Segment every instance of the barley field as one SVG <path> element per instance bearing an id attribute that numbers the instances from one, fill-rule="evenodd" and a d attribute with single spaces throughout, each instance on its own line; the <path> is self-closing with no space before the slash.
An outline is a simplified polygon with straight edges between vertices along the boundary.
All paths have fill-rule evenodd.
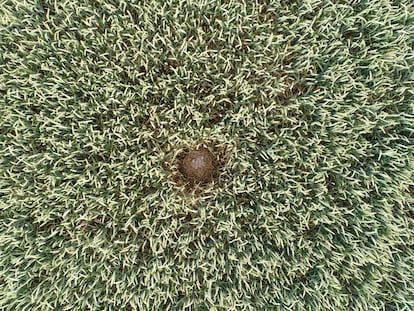
<path id="1" fill-rule="evenodd" d="M 414 8 L 412 0 L 335 1 L 147 0 L 0 0 L 0 310 L 388 310 L 414 310 Z M 207 150 L 211 174 L 201 182 L 184 168 L 186 156 L 195 150 Z"/>

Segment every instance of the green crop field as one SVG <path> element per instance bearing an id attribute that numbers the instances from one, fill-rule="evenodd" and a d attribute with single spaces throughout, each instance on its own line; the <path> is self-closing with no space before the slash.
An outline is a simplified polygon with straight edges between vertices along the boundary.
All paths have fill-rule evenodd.
<path id="1" fill-rule="evenodd" d="M 0 0 L 0 310 L 331 310 L 335 311 L 414 310 L 414 8 L 412 0 L 329 1 L 153 0 Z M 208 150 L 209 174 L 201 184 L 195 169 L 191 183 L 183 172 L 184 158 L 190 150 Z"/>

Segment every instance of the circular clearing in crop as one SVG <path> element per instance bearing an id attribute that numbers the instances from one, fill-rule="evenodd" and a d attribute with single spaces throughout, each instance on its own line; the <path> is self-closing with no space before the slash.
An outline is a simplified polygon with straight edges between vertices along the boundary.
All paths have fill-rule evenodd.
<path id="1" fill-rule="evenodd" d="M 187 181 L 194 183 L 204 183 L 208 182 L 213 178 L 216 173 L 217 167 L 216 168 L 214 157 L 210 151 L 205 148 L 201 148 L 203 149 L 189 150 L 182 160 L 181 165 L 181 171 Z"/>

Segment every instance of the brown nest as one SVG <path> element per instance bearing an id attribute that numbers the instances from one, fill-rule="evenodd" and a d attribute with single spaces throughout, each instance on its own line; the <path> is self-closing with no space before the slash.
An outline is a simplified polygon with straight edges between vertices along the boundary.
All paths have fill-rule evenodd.
<path id="1" fill-rule="evenodd" d="M 189 150 L 185 155 L 181 162 L 180 167 L 180 172 L 184 175 L 185 179 L 191 183 L 207 183 L 213 179 L 217 172 L 217 167 L 215 159 L 208 149 L 204 148 L 200 149 L 194 150 Z"/>

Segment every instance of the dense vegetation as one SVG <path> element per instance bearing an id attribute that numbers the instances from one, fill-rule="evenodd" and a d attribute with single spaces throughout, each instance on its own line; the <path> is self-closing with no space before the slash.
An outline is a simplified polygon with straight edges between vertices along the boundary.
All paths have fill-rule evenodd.
<path id="1" fill-rule="evenodd" d="M 19 0 L 0 0 L 0 310 L 414 310 L 414 146 L 414 11 L 411 1 L 211 1 Z M 218 176 L 206 185 L 188 187 L 179 169 L 179 161 L 185 149 L 207 147 L 217 158 Z"/>

